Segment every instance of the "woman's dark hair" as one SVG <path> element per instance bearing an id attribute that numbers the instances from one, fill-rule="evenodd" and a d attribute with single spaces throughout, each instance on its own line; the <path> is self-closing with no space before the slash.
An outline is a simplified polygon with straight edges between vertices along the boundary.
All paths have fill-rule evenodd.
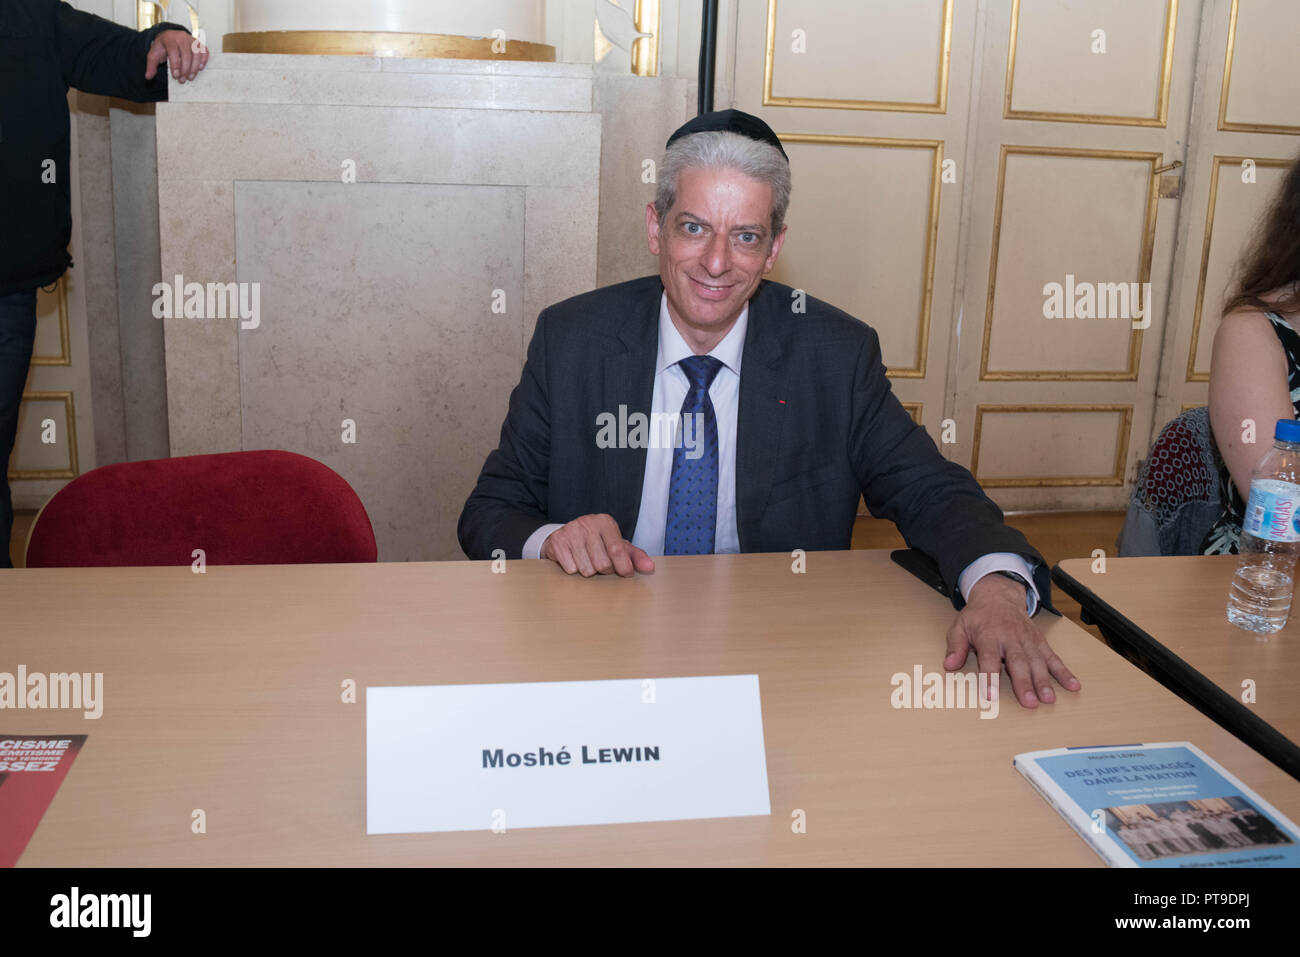
<path id="1" fill-rule="evenodd" d="M 1300 160 L 1295 160 L 1282 183 L 1282 190 L 1264 216 L 1261 227 L 1238 268 L 1238 280 L 1232 288 L 1232 294 L 1223 305 L 1223 315 L 1248 305 L 1269 312 L 1300 313 L 1300 284 L 1274 302 L 1266 302 L 1260 297 L 1300 280 Z"/>
<path id="2" fill-rule="evenodd" d="M 1233 292 L 1224 305 L 1224 315 L 1244 306 L 1292 314 L 1300 311 L 1300 284 L 1272 303 L 1262 300 L 1262 296 L 1297 282 L 1300 278 L 1300 160 L 1296 160 L 1286 175 L 1281 190 L 1262 220 L 1262 226 L 1239 266 Z"/>

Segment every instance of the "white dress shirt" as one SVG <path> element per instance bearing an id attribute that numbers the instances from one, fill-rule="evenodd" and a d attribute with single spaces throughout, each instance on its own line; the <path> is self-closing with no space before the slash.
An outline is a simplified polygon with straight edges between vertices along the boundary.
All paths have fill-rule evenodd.
<path id="1" fill-rule="evenodd" d="M 748 322 L 748 304 L 728 333 L 709 354 L 723 363 L 709 389 L 718 429 L 718 495 L 715 542 L 715 553 L 739 553 L 735 505 L 735 472 L 738 401 L 742 354 Z M 675 437 L 657 436 L 653 427 L 650 431 L 640 508 L 632 543 L 654 557 L 663 553 Z M 651 421 L 662 421 L 664 416 L 678 416 L 689 390 L 689 381 L 679 362 L 694 354 L 671 321 L 666 294 L 661 297 L 658 344 L 653 391 Z M 1031 616 L 1037 611 L 1039 600 L 1030 565 L 1022 556 L 1012 553 L 989 553 L 972 562 L 959 574 L 958 587 L 965 598 L 978 580 L 989 574 L 1005 570 L 1020 575 L 1027 583 L 1027 610 Z M 524 544 L 522 558 L 537 559 L 547 538 L 563 524 L 545 524 L 534 532 Z"/>

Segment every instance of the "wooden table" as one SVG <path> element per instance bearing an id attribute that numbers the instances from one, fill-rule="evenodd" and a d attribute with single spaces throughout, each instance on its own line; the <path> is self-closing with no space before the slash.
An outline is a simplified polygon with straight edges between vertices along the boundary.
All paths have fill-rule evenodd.
<path id="1" fill-rule="evenodd" d="M 893 674 L 940 670 L 953 608 L 879 552 L 808 553 L 806 574 L 793 574 L 788 554 L 660 559 L 656 574 L 629 580 L 568 578 L 548 562 L 511 562 L 497 575 L 488 563 L 447 563 L 190 569 L 17 570 L 0 576 L 0 619 L 5 625 L 1 670 L 105 672 L 104 715 L 95 722 L 67 712 L 0 710 L 0 733 L 87 733 L 89 738 L 20 861 L 26 866 L 173 865 L 1101 865 L 1098 857 L 1011 766 L 1016 753 L 1059 746 L 1191 740 L 1292 818 L 1300 821 L 1300 784 L 1066 620 L 1043 613 L 1036 620 L 1085 686 L 1031 712 L 1012 701 L 1006 680 L 998 718 L 980 720 L 977 710 L 895 710 L 891 704 Z M 483 832 L 366 836 L 364 703 L 342 703 L 341 683 L 352 678 L 358 686 L 665 677 L 757 672 L 760 678 L 772 813 L 765 817 Z M 206 812 L 207 834 L 191 834 L 192 810 Z M 795 808 L 806 812 L 806 834 L 791 833 Z"/>
<path id="2" fill-rule="evenodd" d="M 1165 685 L 1300 780 L 1300 703 L 1293 686 L 1300 669 L 1300 607 L 1295 607 L 1286 628 L 1271 636 L 1256 636 L 1229 623 L 1226 617 L 1227 596 L 1238 559 L 1237 555 L 1107 559 L 1104 573 L 1093 573 L 1090 559 L 1073 559 L 1059 563 L 1053 571 L 1053 581 L 1082 606 L 1085 615 L 1094 620 L 1110 645 Z M 1254 700 L 1245 703 L 1246 681 L 1253 682 Z"/>

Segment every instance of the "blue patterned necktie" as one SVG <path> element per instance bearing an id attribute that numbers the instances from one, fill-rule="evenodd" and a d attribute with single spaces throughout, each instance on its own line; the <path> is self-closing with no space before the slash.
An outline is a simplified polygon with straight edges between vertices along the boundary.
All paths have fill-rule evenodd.
<path id="1" fill-rule="evenodd" d="M 681 408 L 679 441 L 674 450 L 670 485 L 664 548 L 664 555 L 713 553 L 715 544 L 718 482 L 718 440 L 716 416 L 708 391 L 723 363 L 712 356 L 691 356 L 678 362 L 689 381 L 689 390 Z"/>

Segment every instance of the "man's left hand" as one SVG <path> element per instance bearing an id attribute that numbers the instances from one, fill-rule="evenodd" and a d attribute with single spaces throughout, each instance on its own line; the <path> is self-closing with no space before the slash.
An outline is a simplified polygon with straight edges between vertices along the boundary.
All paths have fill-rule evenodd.
<path id="1" fill-rule="evenodd" d="M 1036 708 L 1040 702 L 1054 703 L 1053 679 L 1069 691 L 1079 691 L 1080 683 L 1051 648 L 1027 614 L 1026 586 L 1004 576 L 991 574 L 983 577 L 971 587 L 967 603 L 959 613 L 947 635 L 948 654 L 943 662 L 946 671 L 955 671 L 963 667 L 971 650 L 976 652 L 979 672 L 995 676 L 1000 674 L 1004 660 L 1017 700 L 1026 708 Z"/>
<path id="2" fill-rule="evenodd" d="M 207 48 L 199 44 L 192 35 L 182 30 L 167 30 L 157 34 L 147 55 L 145 80 L 153 80 L 161 63 L 169 63 L 173 77 L 181 83 L 194 80 L 199 72 L 206 67 L 209 56 Z"/>

